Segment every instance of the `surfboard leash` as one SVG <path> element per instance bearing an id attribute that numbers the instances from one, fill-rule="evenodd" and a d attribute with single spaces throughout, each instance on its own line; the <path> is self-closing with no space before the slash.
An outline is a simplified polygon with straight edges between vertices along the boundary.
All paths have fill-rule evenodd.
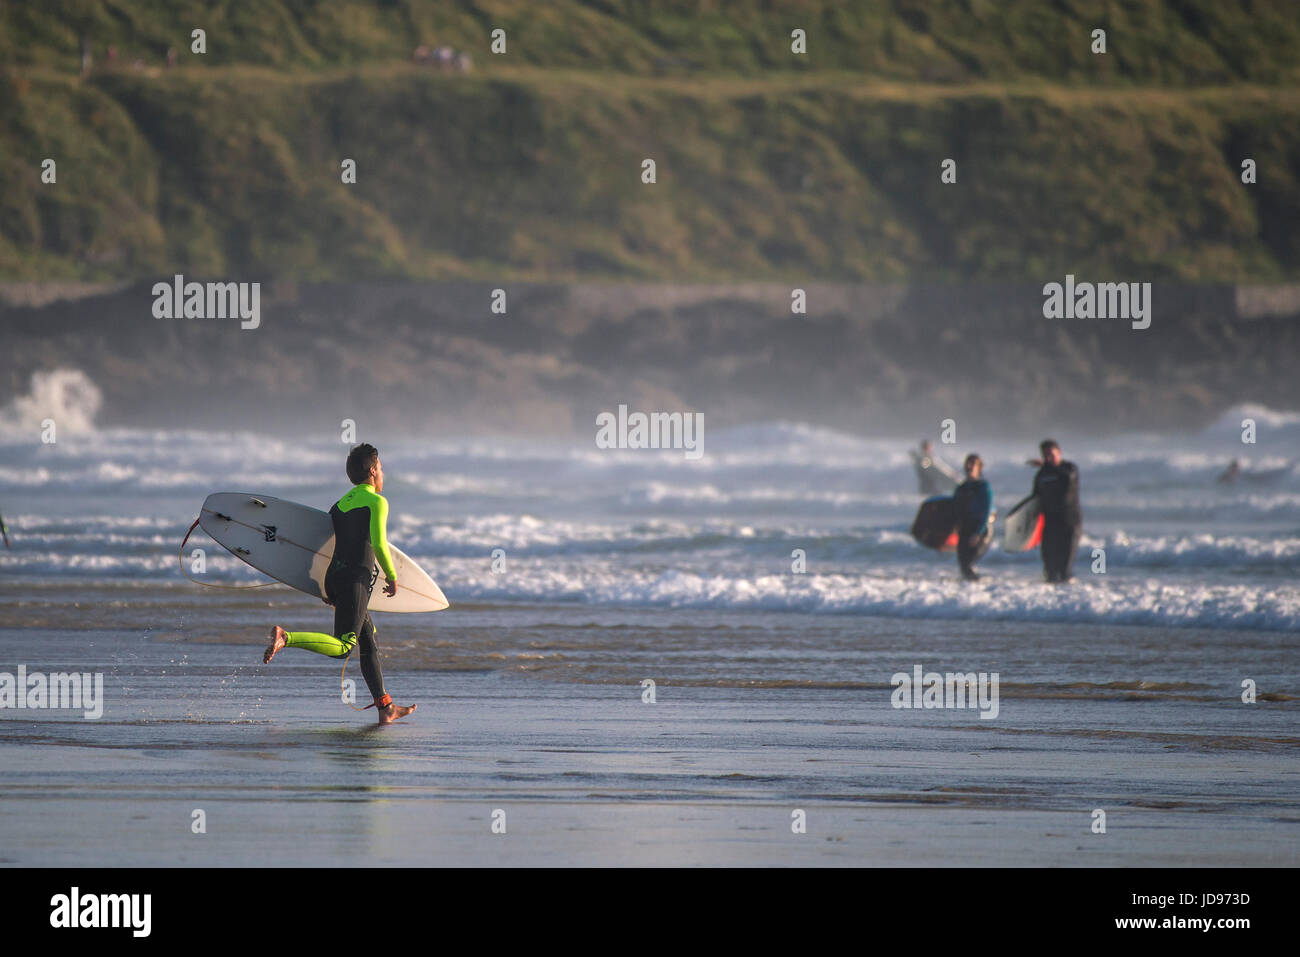
<path id="1" fill-rule="evenodd" d="M 380 706 L 380 701 L 376 701 L 362 708 L 358 708 L 344 697 L 343 700 L 354 712 L 362 713 L 366 710 Z M 344 659 L 344 663 L 340 681 L 342 690 L 347 688 L 344 682 L 344 678 L 349 660 L 350 662 L 351 648 Z M 391 696 L 385 695 L 386 700 L 391 704 Z"/>
<path id="2" fill-rule="evenodd" d="M 349 648 L 348 654 L 344 659 L 343 668 L 341 673 L 340 684 L 341 689 L 346 690 L 345 678 L 347 665 L 350 659 L 352 648 Z M 354 711 L 360 713 L 369 708 L 358 708 L 349 701 L 346 696 L 341 696 L 344 703 L 348 705 Z M 374 707 L 372 705 L 367 707 Z"/>

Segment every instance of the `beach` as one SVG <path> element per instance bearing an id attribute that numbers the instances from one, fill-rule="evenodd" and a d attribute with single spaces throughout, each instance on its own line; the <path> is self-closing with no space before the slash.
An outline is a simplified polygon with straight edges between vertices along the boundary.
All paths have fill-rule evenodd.
<path id="1" fill-rule="evenodd" d="M 379 728 L 341 702 L 336 663 L 299 652 L 262 667 L 256 622 L 316 613 L 304 598 L 282 588 L 208 602 L 206 635 L 176 627 L 196 613 L 181 587 L 102 599 L 109 613 L 68 628 L 75 606 L 20 598 L 7 586 L 0 597 L 8 621 L 19 610 L 48 624 L 0 631 L 7 659 L 104 673 L 106 707 L 97 721 L 57 712 L 4 714 L 1 723 L 3 864 L 24 866 L 699 865 L 779 866 L 1293 866 L 1300 860 L 1294 700 L 1242 705 L 1232 677 L 1250 672 L 1263 687 L 1296 686 L 1294 656 L 1276 633 L 1239 633 L 1187 630 L 1165 648 L 1148 629 L 1060 625 L 1035 640 L 1035 627 L 807 615 L 475 606 L 442 614 L 431 641 L 416 623 L 380 624 L 390 690 L 421 708 L 399 726 Z M 990 722 L 973 711 L 894 709 L 888 672 L 910 669 L 912 659 L 939 669 L 953 661 L 996 660 L 1002 676 L 1000 713 Z M 643 703 L 640 679 L 656 680 L 655 703 Z M 1106 810 L 1106 834 L 1091 832 L 1096 808 Z M 791 832 L 794 811 L 806 812 L 806 833 Z M 204 811 L 206 833 L 192 833 L 194 809 Z M 1079 679 L 1062 685 L 1053 675 L 1068 666 Z M 505 812 L 505 834 L 491 831 L 497 811 Z"/>
<path id="2" fill-rule="evenodd" d="M 347 3 L 208 3 L 0 4 L 0 156 L 5 157 L 0 245 L 0 861 L 22 931 L 106 931 L 143 937 L 155 902 L 160 938 L 190 941 L 207 924 L 262 943 L 341 941 L 318 871 L 349 868 L 370 936 L 432 923 L 428 881 L 378 868 L 742 868 L 787 900 L 765 868 L 961 868 L 963 881 L 923 890 L 909 880 L 851 906 L 814 891 L 819 909 L 914 939 L 1041 922 L 1066 933 L 1266 928 L 1275 869 L 1300 862 L 1300 21 L 1288 2 L 964 3 Z M 551 890 L 624 928 L 641 925 L 644 894 L 599 872 L 594 895 L 571 873 Z M 510 875 L 493 870 L 488 894 L 462 879 L 459 896 L 499 911 Z M 519 896 L 549 911 L 528 870 Z"/>
<path id="3" fill-rule="evenodd" d="M 390 539 L 436 578 L 452 604 L 445 612 L 374 615 L 388 691 L 419 711 L 388 729 L 342 700 L 341 662 L 292 648 L 261 664 L 268 629 L 329 630 L 332 612 L 314 598 L 268 581 L 196 530 L 178 556 L 181 540 L 209 491 L 249 491 L 327 507 L 346 487 L 339 443 L 243 433 L 92 429 L 40 447 L 19 436 L 0 443 L 0 490 L 13 547 L 0 553 L 0 673 L 103 675 L 98 718 L 79 708 L 0 708 L 0 857 L 6 865 L 677 865 L 1294 866 L 1300 861 L 1297 747 L 1300 478 L 1281 460 L 1267 482 L 1215 485 L 1233 412 L 1203 434 L 1111 438 L 1078 450 L 1086 528 L 1071 586 L 1045 586 L 1036 553 L 989 551 L 976 584 L 961 583 L 952 556 L 919 548 L 906 529 L 919 500 L 904 443 L 781 423 L 709 435 L 703 457 L 523 440 L 385 440 Z M 1014 441 L 981 442 L 1000 511 L 1022 496 L 1031 476 Z M 369 701 L 355 656 L 346 670 L 358 708 Z M 1287 413 L 1269 413 L 1276 434 L 1297 428 Z M 922 687 L 934 674 L 943 686 L 928 707 Z"/>

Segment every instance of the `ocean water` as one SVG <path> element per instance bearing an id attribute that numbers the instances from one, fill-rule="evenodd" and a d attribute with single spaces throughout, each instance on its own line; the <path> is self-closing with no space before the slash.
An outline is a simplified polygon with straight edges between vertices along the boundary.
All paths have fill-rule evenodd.
<path id="1" fill-rule="evenodd" d="M 341 442 L 256 435 L 79 428 L 44 446 L 32 425 L 0 434 L 0 503 L 14 546 L 0 553 L 0 667 L 103 672 L 104 716 L 5 710 L 0 716 L 0 863 L 200 864 L 501 863 L 1293 865 L 1300 859 L 1296 766 L 1300 606 L 1300 414 L 1244 407 L 1192 436 L 1117 436 L 1065 448 L 1081 470 L 1086 532 L 1072 587 L 1045 586 L 1036 554 L 988 553 L 976 585 L 960 582 L 953 557 L 921 550 L 907 533 L 920 496 L 903 439 L 863 438 L 787 422 L 708 432 L 700 461 L 669 451 L 603 451 L 592 443 L 376 436 L 386 468 L 391 538 L 438 579 L 452 607 L 435 615 L 376 615 L 389 691 L 421 710 L 389 734 L 367 734 L 371 720 L 341 703 L 339 662 L 287 651 L 267 668 L 259 663 L 267 628 L 328 629 L 329 608 L 260 576 L 195 530 L 183 557 L 205 548 L 207 588 L 184 577 L 177 551 L 206 494 L 217 490 L 265 493 L 326 508 L 346 489 Z M 896 709 L 891 676 L 915 669 L 998 674 L 997 718 L 969 709 Z M 942 451 L 954 465 L 968 449 L 981 452 L 1002 513 L 1029 491 L 1034 442 L 982 441 Z M 506 806 L 526 839 L 508 847 L 488 837 L 488 812 Z M 808 808 L 815 841 L 790 843 L 790 808 Z M 188 823 L 194 806 L 214 814 L 213 840 L 196 844 Z M 1214 478 L 1238 455 L 1247 472 L 1229 487 Z M 1111 814 L 1111 838 L 1090 831 L 1096 808 Z M 1257 420 L 1259 444 L 1241 446 L 1240 420 Z M 1093 573 L 1093 548 L 1105 549 L 1106 573 Z M 645 679 L 657 684 L 655 706 L 642 702 Z M 1254 683 L 1258 703 L 1242 703 L 1242 682 Z"/>
<path id="2" fill-rule="evenodd" d="M 1080 468 L 1085 529 L 1071 589 L 1044 588 L 1037 553 L 1004 553 L 996 544 L 980 565 L 986 580 L 973 587 L 958 581 L 954 557 L 918 548 L 907 532 L 919 500 L 905 440 L 860 438 L 799 424 L 773 423 L 705 433 L 705 456 L 694 462 L 679 451 L 600 450 L 591 443 L 405 436 L 379 442 L 386 468 L 391 540 L 429 569 L 453 603 L 563 603 L 590 609 L 625 607 L 763 611 L 964 620 L 1060 622 L 1214 629 L 1296 631 L 1300 617 L 1300 415 L 1247 407 L 1231 410 L 1205 432 L 1180 436 L 1121 436 L 1065 448 Z M 177 561 L 178 546 L 208 492 L 254 491 L 327 508 L 346 488 L 343 444 L 258 435 L 119 430 L 71 432 L 48 446 L 26 435 L 0 432 L 0 502 L 15 548 L 0 553 L 0 575 L 10 588 L 33 584 L 133 587 L 143 582 L 189 589 Z M 939 450 L 955 465 L 969 449 L 981 452 L 1002 514 L 1030 490 L 1034 442 L 986 441 Z M 187 549 L 206 548 L 206 581 L 251 585 L 261 577 L 196 530 Z M 1243 458 L 1246 473 L 1230 486 L 1214 480 L 1234 455 Z M 1241 444 L 1240 421 L 1249 416 L 1258 422 L 1258 444 Z M 805 555 L 804 572 L 794 570 L 796 549 Z"/>

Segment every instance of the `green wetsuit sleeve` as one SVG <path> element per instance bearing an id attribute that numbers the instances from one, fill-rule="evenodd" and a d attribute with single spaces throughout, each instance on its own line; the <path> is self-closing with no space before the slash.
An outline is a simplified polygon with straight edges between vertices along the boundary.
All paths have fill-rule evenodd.
<path id="1" fill-rule="evenodd" d="M 387 501 L 383 496 L 376 494 L 375 501 L 370 508 L 370 532 L 371 544 L 377 560 L 387 579 L 395 581 L 396 575 L 386 535 L 386 528 L 388 513 Z"/>

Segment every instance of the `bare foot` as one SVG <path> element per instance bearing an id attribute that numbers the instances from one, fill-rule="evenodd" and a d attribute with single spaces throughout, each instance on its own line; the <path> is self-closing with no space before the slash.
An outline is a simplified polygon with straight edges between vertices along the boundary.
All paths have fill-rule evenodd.
<path id="1" fill-rule="evenodd" d="M 378 724 L 383 725 L 390 724 L 412 713 L 417 709 L 418 705 L 412 705 L 408 707 L 391 704 L 385 707 L 377 709 L 378 717 Z"/>
<path id="2" fill-rule="evenodd" d="M 275 625 L 269 635 L 270 642 L 267 647 L 264 654 L 264 664 L 269 663 L 277 653 L 285 647 L 287 634 L 281 626 Z"/>

